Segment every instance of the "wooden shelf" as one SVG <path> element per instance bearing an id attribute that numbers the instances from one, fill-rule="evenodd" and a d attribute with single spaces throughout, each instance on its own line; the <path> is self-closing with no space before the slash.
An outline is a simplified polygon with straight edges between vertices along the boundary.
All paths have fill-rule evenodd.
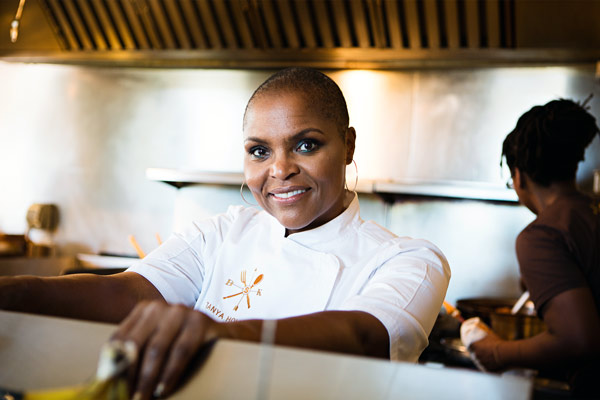
<path id="1" fill-rule="evenodd" d="M 509 202 L 516 203 L 518 199 L 514 191 L 510 190 L 499 184 L 482 182 L 460 181 L 403 181 L 359 180 L 355 189 L 358 193 L 372 193 L 381 195 L 384 200 L 393 202 L 397 198 L 405 195 L 493 201 Z M 159 168 L 147 168 L 146 177 L 150 180 L 163 182 L 178 188 L 200 184 L 236 186 L 240 187 L 244 178 L 243 173 L 237 172 L 195 171 L 190 170 Z"/>

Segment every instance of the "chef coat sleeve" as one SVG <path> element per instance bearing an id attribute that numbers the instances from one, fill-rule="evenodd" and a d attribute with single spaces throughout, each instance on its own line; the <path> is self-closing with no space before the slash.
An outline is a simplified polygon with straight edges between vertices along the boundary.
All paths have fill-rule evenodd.
<path id="1" fill-rule="evenodd" d="M 379 254 L 378 266 L 372 272 L 369 278 L 359 292 L 344 302 L 342 309 L 363 311 L 371 314 L 380 320 L 387 330 L 390 338 L 390 356 L 391 360 L 416 362 L 428 343 L 428 336 L 440 311 L 450 279 L 450 269 L 446 259 L 439 249 L 427 241 L 397 238 L 390 249 Z"/>
<path id="2" fill-rule="evenodd" d="M 194 306 L 200 294 L 206 271 L 206 266 L 212 259 L 232 221 L 232 206 L 227 213 L 219 215 L 204 221 L 190 223 L 181 233 L 175 233 L 159 247 L 150 253 L 141 261 L 132 265 L 128 270 L 140 274 L 153 284 L 169 304 L 182 304 L 190 307 Z"/>

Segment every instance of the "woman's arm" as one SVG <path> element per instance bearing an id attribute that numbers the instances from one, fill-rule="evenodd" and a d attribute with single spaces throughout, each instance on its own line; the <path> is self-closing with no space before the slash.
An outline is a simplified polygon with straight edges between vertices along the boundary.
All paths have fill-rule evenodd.
<path id="1" fill-rule="evenodd" d="M 543 318 L 548 330 L 531 338 L 513 341 L 504 341 L 493 335 L 472 344 L 471 348 L 475 353 L 480 362 L 488 369 L 493 371 L 512 366 L 518 366 L 534 368 L 549 367 L 567 362 L 595 358 L 600 354 L 600 319 L 590 289 L 586 287 L 568 290 L 559 294 L 551 299 L 546 306 Z"/>
<path id="2" fill-rule="evenodd" d="M 77 274 L 55 277 L 40 277 L 28 276 L 6 277 L 0 278 L 0 309 L 99 321 L 116 323 L 122 321 L 140 300 L 162 300 L 162 296 L 151 283 L 141 276 L 132 272 L 124 272 L 112 275 Z"/>
<path id="3" fill-rule="evenodd" d="M 159 397 L 173 392 L 186 367 L 192 358 L 203 345 L 217 338 L 228 338 L 260 342 L 263 320 L 249 320 L 226 323 L 218 323 L 202 313 L 183 306 L 170 306 L 162 302 L 145 302 L 138 305 L 134 310 L 123 322 L 114 336 L 116 340 L 133 341 L 139 349 L 143 349 L 137 370 L 132 373 L 138 376 L 134 399 L 138 400 L 151 398 L 153 394 Z M 278 320 L 276 328 L 275 344 L 389 358 L 389 338 L 387 330 L 379 320 L 367 313 L 359 311 L 325 311 L 312 314 Z"/>
<path id="4" fill-rule="evenodd" d="M 278 321 L 275 341 L 277 344 L 368 356 L 389 359 L 389 335 L 383 324 L 376 318 L 368 313 L 360 311 L 325 311 L 312 314 L 284 319 Z M 261 339 L 250 339 L 258 342 Z M 222 326 L 227 329 L 227 325 Z"/>

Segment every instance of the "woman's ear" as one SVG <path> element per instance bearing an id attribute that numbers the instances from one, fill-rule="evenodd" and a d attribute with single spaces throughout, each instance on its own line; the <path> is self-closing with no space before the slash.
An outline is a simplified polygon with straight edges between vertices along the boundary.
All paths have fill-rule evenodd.
<path id="1" fill-rule="evenodd" d="M 520 189 L 523 189 L 527 187 L 526 175 L 519 170 L 519 169 L 515 167 L 514 170 L 513 180 L 514 186 Z"/>
<path id="2" fill-rule="evenodd" d="M 348 127 L 345 137 L 346 151 L 346 165 L 348 165 L 352 163 L 355 147 L 356 136 L 356 132 L 354 128 L 352 127 Z"/>

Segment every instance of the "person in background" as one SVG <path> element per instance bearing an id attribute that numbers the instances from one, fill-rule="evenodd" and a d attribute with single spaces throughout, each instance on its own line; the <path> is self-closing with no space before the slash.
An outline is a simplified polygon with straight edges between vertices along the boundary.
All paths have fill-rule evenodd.
<path id="1" fill-rule="evenodd" d="M 520 233 L 516 241 L 516 248 L 522 280 L 530 293 L 538 314 L 546 324 L 547 330 L 531 338 L 506 342 L 492 333 L 469 347 L 487 370 L 496 371 L 512 367 L 527 367 L 551 374 L 553 378 L 561 377 L 570 383 L 574 394 L 584 396 L 600 394 L 600 387 L 597 383 L 600 373 L 600 201 L 577 190 L 575 179 L 578 163 L 583 160 L 585 149 L 599 131 L 595 118 L 581 105 L 567 99 L 559 99 L 531 109 L 520 117 L 515 128 L 506 138 L 503 144 L 502 154 L 510 170 L 514 188 L 521 202 L 538 217 Z"/>
<path id="2" fill-rule="evenodd" d="M 184 231 L 173 235 L 161 246 L 125 272 L 107 277 L 87 274 L 48 278 L 21 277 L 0 279 L 0 308 L 122 323 L 114 335 L 115 340 L 134 343 L 140 352 L 134 396 L 136 400 L 171 394 L 190 360 L 205 344 L 221 337 L 260 342 L 264 320 L 277 320 L 274 341 L 278 344 L 364 355 L 415 362 L 427 343 L 427 339 L 443 302 L 450 278 L 450 268 L 441 251 L 427 241 L 399 237 L 373 222 L 361 220 L 357 195 L 345 186 L 346 166 L 352 163 L 356 136 L 354 128 L 350 127 L 346 103 L 338 86 L 326 75 L 310 68 L 290 68 L 278 72 L 265 81 L 250 98 L 243 118 L 244 164 L 245 181 L 261 209 L 251 207 L 231 206 L 227 212 L 204 221 L 195 221 Z"/>

